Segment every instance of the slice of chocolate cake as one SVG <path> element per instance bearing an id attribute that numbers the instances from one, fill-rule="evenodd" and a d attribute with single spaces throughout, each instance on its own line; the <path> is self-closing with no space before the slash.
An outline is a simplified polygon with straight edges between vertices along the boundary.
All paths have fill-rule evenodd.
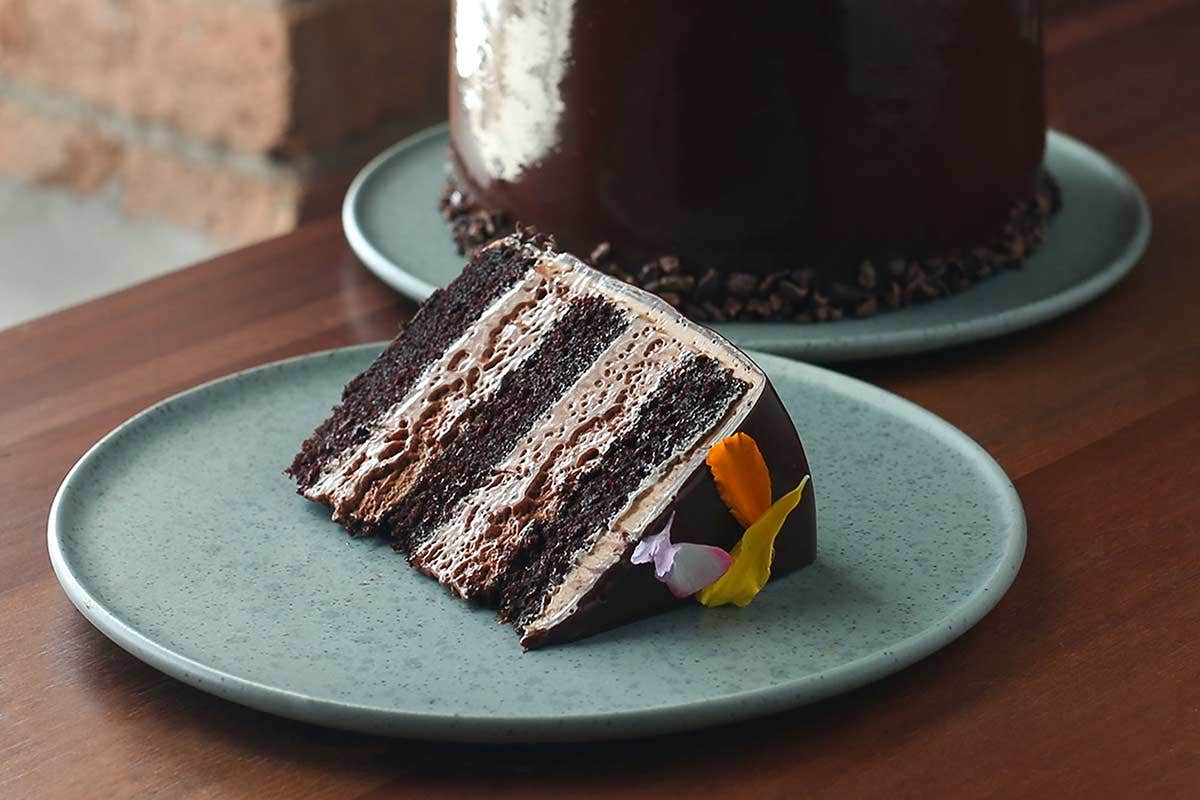
<path id="1" fill-rule="evenodd" d="M 516 235 L 483 248 L 450 286 L 435 293 L 373 364 L 345 387 L 341 403 L 307 441 L 289 469 L 304 497 L 327 504 L 351 534 L 387 537 L 416 566 L 464 598 L 492 605 L 517 628 L 526 647 L 581 637 L 686 602 L 658 577 L 664 563 L 633 563 L 633 551 L 646 536 L 667 532 L 676 541 L 732 550 L 751 524 L 707 462 L 715 445 L 745 433 L 768 481 L 763 504 L 771 501 L 770 483 L 788 490 L 808 475 L 808 466 L 794 427 L 762 370 L 723 338 L 689 321 L 656 297 L 599 273 L 533 235 Z M 776 575 L 803 565 L 815 556 L 815 506 L 810 488 L 780 530 L 765 566 Z"/>

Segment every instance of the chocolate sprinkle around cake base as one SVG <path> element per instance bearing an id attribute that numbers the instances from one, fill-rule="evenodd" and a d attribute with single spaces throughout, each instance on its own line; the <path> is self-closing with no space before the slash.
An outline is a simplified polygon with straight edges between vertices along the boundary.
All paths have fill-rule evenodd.
<path id="1" fill-rule="evenodd" d="M 1005 270 L 1021 269 L 1046 236 L 1051 219 L 1061 206 L 1061 192 L 1051 173 L 1042 171 L 1034 198 L 1011 205 L 1006 223 L 991 243 L 927 256 L 892 254 L 861 259 L 856 267 L 843 270 L 854 277 L 848 282 L 831 281 L 815 268 L 798 265 L 793 269 L 761 275 L 742 272 L 695 271 L 676 256 L 665 255 L 643 264 L 629 264 L 606 242 L 599 243 L 587 254 L 579 254 L 594 267 L 626 282 L 652 292 L 698 322 L 763 321 L 820 322 L 852 317 L 864 317 L 961 292 L 981 280 Z M 481 208 L 452 170 L 438 204 L 460 254 L 471 254 L 489 242 L 512 233 L 518 225 L 505 211 Z"/>

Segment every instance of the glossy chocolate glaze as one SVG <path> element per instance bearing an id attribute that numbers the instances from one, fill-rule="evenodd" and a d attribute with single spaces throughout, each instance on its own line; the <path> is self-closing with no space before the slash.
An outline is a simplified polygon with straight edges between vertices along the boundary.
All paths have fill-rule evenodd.
<path id="1" fill-rule="evenodd" d="M 786 6 L 755 0 L 734 4 L 712 0 L 499 0 L 496 19 L 483 18 L 478 0 L 456 0 L 456 52 L 451 61 L 451 127 L 457 168 L 470 189 L 485 203 L 554 234 L 565 248 L 584 252 L 604 240 L 632 260 L 674 253 L 699 266 L 756 271 L 843 264 L 891 253 L 914 255 L 978 242 L 997 233 L 1012 202 L 1031 197 L 1043 155 L 1045 124 L 1039 4 L 1034 0 L 947 0 L 904 4 L 867 0 L 818 0 Z M 493 79 L 505 53 L 520 53 L 519 74 L 534 77 L 533 85 Z M 527 145 L 514 164 L 495 158 L 496 143 Z"/>

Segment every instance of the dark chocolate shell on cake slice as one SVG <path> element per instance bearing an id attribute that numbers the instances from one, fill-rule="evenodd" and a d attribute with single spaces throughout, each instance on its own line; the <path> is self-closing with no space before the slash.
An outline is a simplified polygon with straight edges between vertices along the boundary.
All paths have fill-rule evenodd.
<path id="1" fill-rule="evenodd" d="M 814 491 L 800 487 L 809 470 L 796 430 L 763 371 L 722 337 L 686 319 L 660 299 L 589 268 L 535 235 L 515 235 L 480 250 L 454 282 L 433 295 L 371 366 L 345 386 L 341 402 L 305 443 L 289 469 L 303 496 L 328 505 L 350 534 L 386 537 L 417 567 L 463 598 L 491 605 L 517 629 L 526 648 L 578 638 L 697 599 L 682 596 L 661 555 L 697 544 L 734 552 L 725 582 L 756 572 L 762 581 L 803 566 L 815 558 Z M 659 559 L 633 558 L 638 545 L 653 535 Z M 788 510 L 762 511 L 777 495 L 792 489 Z M 712 459 L 732 442 L 751 460 Z M 694 595 L 715 606 L 713 587 Z M 746 500 L 740 482 L 759 499 Z"/>

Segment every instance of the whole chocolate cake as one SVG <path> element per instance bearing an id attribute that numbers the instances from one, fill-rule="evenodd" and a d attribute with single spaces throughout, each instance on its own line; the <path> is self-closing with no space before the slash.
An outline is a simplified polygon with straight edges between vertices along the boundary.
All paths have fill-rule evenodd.
<path id="1" fill-rule="evenodd" d="M 590 254 L 594 265 L 653 291 L 695 319 L 814 319 L 866 314 L 958 291 L 1000 269 L 1018 266 L 1045 235 L 1047 219 L 1057 207 L 1057 192 L 1041 165 L 1046 131 L 1039 3 L 1035 0 L 945 0 L 916 3 L 840 0 L 791 3 L 696 0 L 456 0 L 451 71 L 452 174 L 441 204 L 461 249 L 470 250 L 523 222 L 555 235 L 568 250 Z"/>
<path id="2" fill-rule="evenodd" d="M 482 248 L 449 287 L 434 293 L 375 363 L 345 387 L 341 403 L 303 446 L 289 470 L 304 497 L 327 504 L 351 534 L 386 537 L 414 564 L 464 598 L 495 605 L 528 647 L 576 638 L 669 608 L 693 595 L 706 605 L 749 602 L 768 578 L 811 562 L 815 554 L 815 508 L 805 456 L 792 423 L 762 370 L 722 337 L 689 321 L 656 297 L 589 268 L 535 236 L 518 234 Z"/>

